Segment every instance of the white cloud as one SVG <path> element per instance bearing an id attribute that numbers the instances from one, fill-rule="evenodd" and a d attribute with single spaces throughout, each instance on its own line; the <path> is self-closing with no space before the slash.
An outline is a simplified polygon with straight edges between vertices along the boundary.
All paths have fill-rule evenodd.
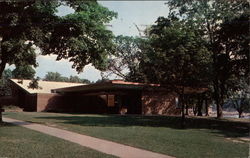
<path id="1" fill-rule="evenodd" d="M 56 55 L 47 55 L 45 56 L 39 55 L 37 58 L 39 65 L 36 69 L 37 74 L 36 75 L 42 78 L 46 75 L 47 72 L 57 72 L 63 75 L 64 76 L 69 77 L 70 75 L 79 76 L 80 78 L 84 78 L 89 80 L 91 81 L 95 81 L 101 78 L 100 73 L 101 72 L 93 67 L 94 66 L 89 65 L 85 66 L 84 71 L 78 74 L 77 71 L 72 68 L 72 63 L 64 59 L 60 60 L 61 61 L 56 61 Z"/>

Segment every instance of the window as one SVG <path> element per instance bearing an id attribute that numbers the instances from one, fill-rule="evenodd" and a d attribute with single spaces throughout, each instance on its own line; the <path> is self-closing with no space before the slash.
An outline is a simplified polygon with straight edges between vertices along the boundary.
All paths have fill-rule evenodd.
<path id="1" fill-rule="evenodd" d="M 107 95 L 107 106 L 110 107 L 114 107 L 115 105 L 115 95 Z"/>

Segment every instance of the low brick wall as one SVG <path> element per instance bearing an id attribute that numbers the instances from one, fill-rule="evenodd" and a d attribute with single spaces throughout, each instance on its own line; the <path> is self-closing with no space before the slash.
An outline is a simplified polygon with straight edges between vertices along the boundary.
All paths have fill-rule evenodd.
<path id="1" fill-rule="evenodd" d="M 178 115 L 182 112 L 181 111 L 180 109 L 176 107 L 176 103 L 175 99 L 177 96 L 177 94 L 164 91 L 145 91 L 143 92 L 142 93 L 142 114 L 155 114 L 174 115 Z"/>

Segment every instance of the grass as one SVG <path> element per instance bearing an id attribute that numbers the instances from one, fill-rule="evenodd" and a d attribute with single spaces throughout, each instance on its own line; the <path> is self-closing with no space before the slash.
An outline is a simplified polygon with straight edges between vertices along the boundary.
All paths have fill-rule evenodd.
<path id="1" fill-rule="evenodd" d="M 0 126 L 0 157 L 17 158 L 15 157 L 22 158 L 42 158 L 40 157 L 47 158 L 84 158 L 82 157 L 91 158 L 96 158 L 103 157 L 107 158 L 112 156 L 92 150 L 70 142 L 54 137 L 37 132 L 21 127 L 5 123 Z"/>
<path id="2" fill-rule="evenodd" d="M 209 126 L 199 127 L 197 122 L 191 119 L 187 122 L 188 128 L 184 130 L 178 128 L 179 121 L 178 118 L 161 116 L 162 117 L 150 116 L 130 116 L 108 115 L 82 115 L 70 114 L 48 113 L 29 113 L 23 112 L 19 113 L 9 112 L 5 112 L 4 116 L 32 122 L 44 124 L 64 129 L 91 136 L 105 139 L 136 147 L 145 149 L 177 157 L 194 158 L 202 157 L 209 158 L 225 158 L 248 157 L 248 146 L 247 142 L 235 142 L 231 140 L 238 140 L 238 137 L 246 136 L 246 128 L 241 129 L 232 126 L 235 130 L 230 131 L 221 129 L 210 129 L 217 127 L 223 127 L 228 126 L 229 121 L 222 121 L 222 126 L 217 124 L 216 120 L 205 120 Z M 202 124 L 205 124 L 204 119 Z M 227 139 L 229 136 L 231 139 Z"/>

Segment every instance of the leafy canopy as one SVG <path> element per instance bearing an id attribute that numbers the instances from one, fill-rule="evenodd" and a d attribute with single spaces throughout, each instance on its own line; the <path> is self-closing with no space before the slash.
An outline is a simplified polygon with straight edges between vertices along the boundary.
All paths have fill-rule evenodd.
<path id="1" fill-rule="evenodd" d="M 33 66 L 27 65 L 18 65 L 12 72 L 12 77 L 18 79 L 33 79 L 35 75 L 36 72 L 35 71 L 32 67 Z"/>
<path id="2" fill-rule="evenodd" d="M 156 82 L 164 84 L 170 84 L 178 86 L 198 86 L 203 83 L 204 83 L 206 75 L 203 74 L 208 72 L 208 68 L 211 61 L 210 58 L 211 55 L 207 49 L 205 43 L 199 36 L 195 30 L 191 30 L 182 25 L 180 21 L 161 17 L 155 22 L 157 23 L 151 27 L 149 38 L 149 42 L 151 49 L 145 50 L 146 54 L 146 58 L 142 61 L 140 67 L 144 73 L 147 75 L 150 82 Z"/>
<path id="3" fill-rule="evenodd" d="M 37 1 L 33 0 L 25 1 L 10 1 L 8 0 L 0 2 L 0 74 L 2 74 L 6 64 L 25 65 L 30 65 L 37 66 L 36 60 L 35 47 L 39 48 L 42 54 L 53 54 L 57 55 L 57 60 L 66 59 L 73 62 L 73 66 L 78 72 L 82 71 L 85 65 L 91 63 L 97 68 L 101 69 L 105 68 L 108 54 L 112 53 L 113 49 L 113 45 L 112 41 L 113 35 L 111 31 L 107 30 L 105 25 L 117 14 L 100 5 L 95 1 L 87 1 L 83 0 L 73 1 L 69 0 Z M 75 12 L 66 16 L 61 17 L 57 15 L 57 8 L 61 5 L 66 5 L 74 9 Z"/>

